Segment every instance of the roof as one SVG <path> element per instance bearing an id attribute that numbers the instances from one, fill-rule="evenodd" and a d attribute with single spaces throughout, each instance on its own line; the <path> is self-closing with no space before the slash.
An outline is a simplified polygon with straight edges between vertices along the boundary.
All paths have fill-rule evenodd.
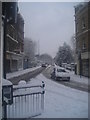
<path id="1" fill-rule="evenodd" d="M 80 2 L 79 4 L 75 6 L 75 14 L 76 14 L 82 11 L 86 8 L 87 8 L 87 7 L 90 3 L 90 2 Z"/>

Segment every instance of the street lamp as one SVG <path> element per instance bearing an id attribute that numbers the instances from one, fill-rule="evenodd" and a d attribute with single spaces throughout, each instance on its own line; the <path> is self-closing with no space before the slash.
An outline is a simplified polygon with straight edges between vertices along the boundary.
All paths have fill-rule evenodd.
<path id="1" fill-rule="evenodd" d="M 82 65 L 81 61 L 82 63 L 81 56 L 81 49 L 80 51 L 79 49 L 78 54 L 79 66 L 79 73 L 80 71 L 79 75 L 80 73 L 80 77 L 81 79 L 82 69 Z"/>

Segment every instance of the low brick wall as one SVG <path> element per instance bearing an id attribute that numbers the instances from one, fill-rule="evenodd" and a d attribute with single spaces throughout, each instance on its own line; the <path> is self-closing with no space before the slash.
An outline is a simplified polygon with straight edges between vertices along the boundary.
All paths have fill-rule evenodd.
<path id="1" fill-rule="evenodd" d="M 7 79 L 13 83 L 13 85 L 17 85 L 20 80 L 25 80 L 26 82 L 30 80 L 30 78 L 33 78 L 34 77 L 43 71 L 45 68 L 41 68 L 43 67 L 36 69 L 36 70 L 25 73 L 18 76 L 17 76 Z"/>

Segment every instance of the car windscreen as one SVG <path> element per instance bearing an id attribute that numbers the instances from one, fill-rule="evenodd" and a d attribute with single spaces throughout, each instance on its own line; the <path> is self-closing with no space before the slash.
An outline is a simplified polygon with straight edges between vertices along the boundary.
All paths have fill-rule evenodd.
<path id="1" fill-rule="evenodd" d="M 57 69 L 57 72 L 67 72 L 63 69 Z"/>

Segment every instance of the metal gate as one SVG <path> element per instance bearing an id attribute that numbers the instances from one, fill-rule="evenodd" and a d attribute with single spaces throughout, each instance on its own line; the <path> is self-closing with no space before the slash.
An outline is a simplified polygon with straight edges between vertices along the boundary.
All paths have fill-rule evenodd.
<path id="1" fill-rule="evenodd" d="M 13 88 L 14 92 L 13 97 L 13 104 L 11 105 L 7 105 L 7 118 L 27 118 L 32 117 L 38 115 L 39 115 L 43 112 L 44 108 L 44 94 L 45 92 L 44 87 L 45 85 L 43 81 L 42 84 L 42 85 L 31 86 L 29 85 L 26 86 L 26 85 L 22 87 L 15 87 Z"/>

